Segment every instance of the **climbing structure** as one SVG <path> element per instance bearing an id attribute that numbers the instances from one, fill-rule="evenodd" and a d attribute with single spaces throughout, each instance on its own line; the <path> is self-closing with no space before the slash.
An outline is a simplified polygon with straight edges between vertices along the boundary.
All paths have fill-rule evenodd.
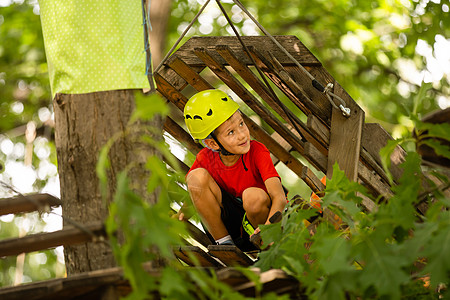
<path id="1" fill-rule="evenodd" d="M 296 152 L 318 170 L 331 177 L 332 166 L 336 161 L 351 180 L 358 180 L 366 185 L 375 196 L 389 194 L 389 181 L 381 166 L 378 151 L 390 137 L 378 124 L 364 124 L 364 112 L 326 70 L 304 45 L 294 36 L 280 36 L 275 38 L 279 43 L 292 57 L 288 57 L 269 37 L 253 37 L 195 37 L 190 39 L 172 55 L 154 76 L 158 91 L 181 110 L 189 97 L 196 92 L 217 87 L 211 81 L 211 73 L 228 86 L 247 106 L 243 111 L 249 111 L 247 107 L 257 114 L 270 128 L 271 134 L 256 124 L 251 118 L 244 114 L 244 118 L 253 138 L 265 144 L 273 155 L 275 163 L 281 161 L 296 174 L 315 192 L 323 191 L 323 185 L 310 169 L 301 162 L 292 152 Z M 181 126 L 169 117 L 164 128 L 195 154 L 201 149 Z M 345 116 L 339 108 L 336 101 L 315 87 L 315 82 L 332 90 L 332 94 L 342 99 L 349 110 L 349 115 Z M 256 70 L 260 71 L 271 81 L 271 85 L 267 85 Z M 373 203 L 366 199 L 365 205 L 370 211 L 373 207 Z M 308 73 L 299 68 L 299 63 Z M 288 107 L 295 107 L 296 112 Z M 274 92 L 271 86 L 277 87 Z M 373 143 L 374 137 L 379 139 Z M 313 76 L 314 82 L 308 74 Z"/>
<path id="2" fill-rule="evenodd" d="M 332 178 L 333 163 L 337 162 L 351 180 L 362 182 L 374 196 L 385 196 L 391 193 L 387 177 L 381 166 L 379 151 L 391 137 L 377 124 L 365 124 L 363 111 L 301 42 L 294 36 L 254 36 L 250 37 L 193 37 L 170 56 L 153 74 L 157 85 L 157 91 L 182 111 L 189 97 L 198 91 L 226 85 L 242 102 L 243 116 L 253 138 L 265 144 L 273 156 L 274 164 L 282 162 L 309 186 L 313 192 L 321 194 L 325 186 L 300 157 L 304 158 L 312 167 Z M 254 256 L 243 253 L 235 246 L 219 247 L 211 244 L 205 234 L 189 222 L 189 230 L 197 245 L 185 245 L 174 248 L 174 253 L 183 264 L 194 265 L 191 260 L 193 254 L 201 266 L 215 269 L 219 278 L 247 296 L 255 292 L 255 285 L 234 269 L 222 269 L 227 266 L 241 265 L 248 266 L 254 262 Z M 105 285 L 112 286 L 126 295 L 130 287 L 124 282 L 120 269 L 108 269 L 50 281 L 30 284 L 25 287 L 13 287 L 0 289 L 0 296 L 32 296 L 36 299 L 91 297 Z M 0 257 L 50 248 L 57 246 L 99 241 L 106 237 L 103 224 L 99 222 L 79 228 L 67 227 L 58 232 L 38 234 L 0 242 Z M 37 210 L 43 205 L 59 205 L 58 201 L 49 196 L 40 196 L 32 202 L 29 197 L 0 201 L 1 214 L 14 213 Z M 260 274 L 261 281 L 268 290 L 280 293 L 299 291 L 298 282 L 278 269 Z M 179 118 L 180 113 L 174 113 L 165 120 L 164 129 L 195 155 L 202 149 L 201 145 L 194 142 L 188 133 L 183 129 L 184 121 Z M 402 158 L 402 151 L 399 147 L 392 156 L 392 173 L 395 180 L 401 173 L 397 166 Z M 369 199 L 364 199 L 363 204 L 368 211 L 373 210 L 375 204 Z M 258 125 L 249 115 L 250 111 L 259 116 L 265 126 Z M 190 167 L 179 161 L 185 171 Z"/>

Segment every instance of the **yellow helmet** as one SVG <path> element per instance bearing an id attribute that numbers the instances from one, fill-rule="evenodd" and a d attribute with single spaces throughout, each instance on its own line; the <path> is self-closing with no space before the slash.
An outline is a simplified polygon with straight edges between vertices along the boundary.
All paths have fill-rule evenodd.
<path id="1" fill-rule="evenodd" d="M 193 139 L 198 140 L 204 139 L 218 127 L 233 115 L 238 110 L 239 105 L 235 102 L 225 93 L 219 90 L 209 89 L 211 90 L 205 90 L 198 93 L 191 97 L 186 104 L 184 110 L 184 116 L 186 125 Z"/>

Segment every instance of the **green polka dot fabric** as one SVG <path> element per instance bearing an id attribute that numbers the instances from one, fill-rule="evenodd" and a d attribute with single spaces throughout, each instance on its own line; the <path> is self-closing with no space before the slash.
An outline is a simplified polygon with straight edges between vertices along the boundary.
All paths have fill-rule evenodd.
<path id="1" fill-rule="evenodd" d="M 116 0 L 39 0 L 41 19 L 51 87 L 53 98 L 56 93 L 75 94 L 121 89 L 136 89 L 149 88 L 148 78 L 145 74 L 145 58 L 142 13 L 141 1 Z"/>

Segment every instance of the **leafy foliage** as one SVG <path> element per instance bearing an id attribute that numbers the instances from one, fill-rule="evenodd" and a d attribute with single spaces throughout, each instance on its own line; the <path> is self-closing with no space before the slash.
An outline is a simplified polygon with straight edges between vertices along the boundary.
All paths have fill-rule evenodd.
<path id="1" fill-rule="evenodd" d="M 347 179 L 335 164 L 332 179 L 327 181 L 326 192 L 322 202 L 322 207 L 338 215 L 347 226 L 342 230 L 337 230 L 328 219 L 320 216 L 321 222 L 312 236 L 304 221 L 313 215 L 318 215 L 318 211 L 302 210 L 296 206 L 290 207 L 281 223 L 262 227 L 262 238 L 267 243 L 275 242 L 267 251 L 261 254 L 261 260 L 256 264 L 264 270 L 271 268 L 282 268 L 298 278 L 307 288 L 308 295 L 315 299 L 341 299 L 367 297 L 398 299 L 402 297 L 413 298 L 436 299 L 433 290 L 449 286 L 450 270 L 449 254 L 450 206 L 449 201 L 436 186 L 431 183 L 421 166 L 421 159 L 416 151 L 408 151 L 402 166 L 404 174 L 392 188 L 393 196 L 378 204 L 377 210 L 369 212 L 361 209 L 361 194 L 370 197 L 362 186 Z M 429 136 L 449 140 L 447 124 L 424 124 L 419 121 L 417 115 L 410 115 L 419 130 L 427 129 Z M 390 155 L 396 146 L 416 141 L 410 136 L 388 142 L 381 154 L 387 171 Z M 439 177 L 448 189 L 449 179 L 434 170 L 430 173 Z M 432 288 L 427 289 L 420 285 L 420 278 L 428 278 Z M 425 204 L 429 207 L 425 215 L 418 214 L 418 206 Z M 423 191 L 427 184 L 432 186 L 431 190 Z M 435 149 L 440 149 L 441 145 L 437 144 Z M 443 150 L 443 155 L 448 157 Z"/>

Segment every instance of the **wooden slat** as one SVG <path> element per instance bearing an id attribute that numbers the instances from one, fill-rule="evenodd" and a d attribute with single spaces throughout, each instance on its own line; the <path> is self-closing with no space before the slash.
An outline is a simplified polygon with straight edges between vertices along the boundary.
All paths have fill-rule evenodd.
<path id="1" fill-rule="evenodd" d="M 219 262 L 212 257 L 197 246 L 184 246 L 182 247 L 174 247 L 173 251 L 177 258 L 178 258 L 190 266 L 214 267 L 223 267 Z"/>
<path id="2" fill-rule="evenodd" d="M 225 283 L 230 286 L 239 286 L 249 281 L 249 279 L 241 270 L 231 267 L 228 267 L 216 270 L 216 275 L 218 280 L 221 282 Z M 250 270 L 257 275 L 260 275 L 260 269 L 256 268 L 254 268 Z"/>
<path id="3" fill-rule="evenodd" d="M 69 226 L 61 230 L 49 233 L 40 233 L 18 238 L 9 239 L 0 241 L 0 257 L 14 255 L 52 248 L 59 246 L 64 246 L 77 244 L 94 241 L 97 239 L 103 238 L 107 236 L 103 224 L 99 222 L 83 225 L 82 229 L 75 227 Z"/>
<path id="4" fill-rule="evenodd" d="M 167 68 L 163 67 L 158 71 L 157 75 L 162 77 L 169 81 L 172 85 L 176 87 L 177 90 L 182 90 L 187 86 L 187 82 L 180 76 L 170 68 Z M 195 69 L 199 71 L 199 72 L 205 67 L 201 67 Z"/>
<path id="5" fill-rule="evenodd" d="M 198 91 L 209 89 L 215 88 L 207 81 L 202 77 L 192 68 L 176 55 L 173 55 L 169 60 L 167 64 L 193 87 Z"/>
<path id="6" fill-rule="evenodd" d="M 321 140 L 325 145 L 329 145 L 329 141 L 330 133 L 329 127 L 328 127 L 321 122 L 320 119 L 315 116 L 316 115 L 310 114 L 312 115 L 308 115 L 307 124 L 307 126 L 312 133 L 316 136 L 316 138 Z"/>
<path id="7" fill-rule="evenodd" d="M 70 277 L 54 279 L 23 284 L 18 286 L 6 287 L 0 288 L 0 299 L 17 300 L 30 299 L 39 299 L 54 300 L 65 299 L 69 300 L 82 299 L 107 299 L 102 297 L 106 288 L 111 290 L 114 295 L 121 297 L 126 297 L 131 291 L 130 283 L 124 278 L 122 268 L 116 267 L 112 268 L 71 275 Z M 255 276 L 260 278 L 260 280 L 263 285 L 263 293 L 274 292 L 278 294 L 290 293 L 292 295 L 291 299 L 303 299 L 299 282 L 292 277 L 287 276 L 282 270 L 272 270 L 262 273 L 254 269 Z M 240 270 L 232 268 L 216 269 L 216 276 L 217 280 L 230 286 L 237 291 L 247 296 L 255 296 L 255 284 L 245 276 Z M 161 269 L 152 268 L 150 263 L 146 263 L 144 266 L 145 271 L 153 277 L 158 279 L 161 275 Z M 296 291 L 295 295 L 292 293 Z"/>
<path id="8" fill-rule="evenodd" d="M 30 212 L 40 210 L 45 210 L 46 208 L 60 206 L 61 204 L 60 199 L 48 194 L 30 194 L 28 195 L 21 195 L 10 198 L 6 198 L 0 199 L 0 215 L 13 214 Z"/>
<path id="9" fill-rule="evenodd" d="M 283 271 L 278 269 L 274 269 L 265 272 L 260 275 L 260 282 L 262 285 L 262 293 L 267 293 L 272 292 L 278 294 L 292 293 L 292 299 L 304 299 L 298 295 L 302 292 L 299 289 L 299 282 L 293 277 L 288 275 Z M 241 293 L 246 296 L 251 297 L 256 296 L 256 284 L 253 282 L 248 282 L 238 286 L 233 289 Z"/>
<path id="10" fill-rule="evenodd" d="M 303 102 L 303 105 L 314 114 L 321 116 L 324 112 L 313 100 L 314 95 L 321 96 L 315 88 L 307 93 L 305 88 L 302 86 L 308 86 L 307 83 L 312 86 L 312 81 L 303 71 L 302 74 L 304 80 L 300 81 L 300 84 L 294 80 L 288 71 L 276 58 L 272 53 L 269 53 L 270 62 L 265 61 L 273 66 L 273 70 L 286 85 L 290 87 Z M 264 62 L 264 56 L 259 56 Z M 255 53 L 258 52 L 254 49 Z M 319 97 L 320 100 L 323 97 Z M 314 98 L 317 99 L 318 97 Z"/>
<path id="11" fill-rule="evenodd" d="M 228 45 L 232 50 L 237 52 L 239 60 L 247 64 L 251 64 L 251 60 L 246 55 L 237 37 L 231 36 L 217 36 L 215 37 L 194 37 L 189 40 L 177 50 L 176 54 L 184 61 L 191 66 L 205 66 L 204 62 L 192 55 L 192 50 L 196 48 L 204 48 L 211 50 L 217 45 Z M 320 65 L 320 63 L 302 43 L 296 36 L 275 36 L 275 39 L 299 62 L 306 65 Z M 262 48 L 275 53 L 278 60 L 284 64 L 294 64 L 275 43 L 273 43 L 267 36 L 242 36 L 241 38 L 246 46 L 252 46 L 256 48 Z M 227 63 L 218 55 L 214 57 L 223 65 Z"/>
<path id="12" fill-rule="evenodd" d="M 209 51 L 197 47 L 194 51 L 197 56 L 202 59 L 209 68 L 225 83 L 254 111 L 273 128 L 285 137 L 285 139 L 291 143 L 295 149 L 301 153 L 303 152 L 303 142 L 289 130 L 261 103 L 250 93 L 245 88 L 226 68 L 221 65 L 210 55 Z"/>
<path id="13" fill-rule="evenodd" d="M 247 82 L 254 91 L 258 93 L 260 97 L 272 107 L 287 123 L 289 119 L 284 110 L 280 107 L 279 107 L 274 99 L 274 97 L 263 82 L 252 72 L 246 64 L 242 62 L 238 59 L 236 54 L 226 45 L 218 45 L 215 49 L 226 62 Z"/>
<path id="14" fill-rule="evenodd" d="M 279 72 L 275 69 L 274 64 L 282 65 L 279 61 L 275 62 L 274 57 L 270 57 L 264 53 L 254 48 L 250 48 L 251 53 L 257 65 L 263 72 L 295 105 L 307 115 L 314 113 L 326 121 L 329 117 L 328 113 L 332 111 L 324 109 L 329 103 L 323 99 L 323 95 L 316 90 L 306 89 L 312 82 L 303 72 L 296 74 L 299 78 L 295 78 L 290 74 L 286 65 L 279 66 Z M 299 68 L 291 66 L 290 70 L 299 70 Z"/>
<path id="15" fill-rule="evenodd" d="M 185 105 L 188 100 L 185 96 L 178 91 L 168 80 L 157 73 L 154 76 L 155 81 L 157 84 L 157 89 L 165 98 L 169 100 L 182 111 L 183 111 Z"/>
<path id="16" fill-rule="evenodd" d="M 65 299 L 63 300 L 89 299 L 111 299 L 109 298 L 101 298 L 103 289 L 108 286 L 109 287 L 115 288 L 117 296 L 124 297 L 131 292 L 131 287 L 128 281 L 124 279 L 122 267 L 104 269 L 76 274 L 67 277 L 34 282 L 16 286 L 0 288 L 0 299 L 16 300 L 21 300 L 25 299 L 29 300 L 34 299 L 56 300 Z M 151 267 L 151 263 L 145 263 L 144 268 L 147 273 L 154 277 L 161 277 L 161 269 L 156 269 Z"/>
<path id="17" fill-rule="evenodd" d="M 381 149 L 386 145 L 388 141 L 393 139 L 380 124 L 374 123 L 366 123 L 363 129 L 362 142 L 363 147 L 374 159 L 379 165 L 382 165 L 381 158 L 379 154 Z M 391 156 L 391 166 L 390 171 L 395 181 L 399 179 L 403 173 L 403 170 L 399 166 L 404 160 L 406 154 L 404 150 L 399 146 L 397 146 Z"/>
<path id="18" fill-rule="evenodd" d="M 293 149 L 291 145 L 287 142 L 275 131 L 270 135 L 275 142 L 288 152 L 289 152 Z M 271 152 L 271 159 L 274 165 L 276 166 L 280 161 L 280 159 L 273 154 Z"/>
<path id="19" fill-rule="evenodd" d="M 200 144 L 195 142 L 189 134 L 179 125 L 172 119 L 170 117 L 166 117 L 166 119 L 164 125 L 164 130 L 168 132 L 169 133 L 181 143 L 185 146 L 193 153 L 196 155 L 203 148 Z"/>
<path id="20" fill-rule="evenodd" d="M 332 178 L 333 170 L 333 165 L 337 162 L 348 178 L 352 181 L 356 181 L 358 176 L 358 164 L 360 155 L 361 143 L 362 129 L 364 121 L 364 112 L 347 94 L 338 83 L 335 83 L 334 93 L 342 98 L 346 103 L 346 107 L 350 108 L 351 112 L 350 118 L 345 117 L 339 109 L 333 107 L 330 131 L 330 139 L 328 157 L 327 170 L 326 174 L 328 178 Z"/>
<path id="21" fill-rule="evenodd" d="M 211 241 L 206 234 L 190 222 L 188 221 L 184 221 L 186 222 L 188 231 L 192 238 L 205 247 L 207 247 L 213 243 Z"/>
<path id="22" fill-rule="evenodd" d="M 212 255 L 217 258 L 227 266 L 234 266 L 238 265 L 243 266 L 250 266 L 255 262 L 251 259 L 238 248 L 233 245 L 209 245 L 208 248 L 208 252 Z"/>
<path id="23" fill-rule="evenodd" d="M 381 148 L 378 143 L 376 146 L 372 143 L 370 138 L 364 139 L 364 131 L 368 124 L 364 124 L 363 129 L 362 139 L 361 141 L 362 147 L 360 151 L 360 161 L 364 164 L 370 169 L 376 172 L 383 180 L 388 185 L 389 180 L 384 170 L 381 166 L 381 162 L 378 153 Z M 316 137 L 322 141 L 327 145 L 329 144 L 330 135 L 330 131 L 328 127 L 321 123 L 319 119 L 313 115 L 309 115 L 308 118 L 307 125 L 309 129 Z M 398 150 L 402 151 L 401 147 L 398 147 L 396 152 L 393 155 L 393 157 L 399 157 L 400 152 Z M 397 174 L 402 171 L 397 166 Z M 401 162 L 397 158 L 397 165 Z M 365 149 L 370 149 L 370 153 L 368 150 Z M 374 131 L 374 136 L 376 133 Z"/>

